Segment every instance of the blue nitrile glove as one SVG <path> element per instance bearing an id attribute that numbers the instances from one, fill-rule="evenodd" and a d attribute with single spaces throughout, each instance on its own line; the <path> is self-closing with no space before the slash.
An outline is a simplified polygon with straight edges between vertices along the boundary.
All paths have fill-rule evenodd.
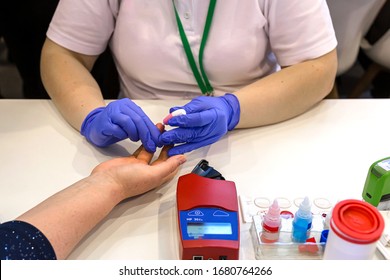
<path id="1" fill-rule="evenodd" d="M 168 153 L 169 156 L 186 153 L 201 147 L 209 145 L 215 142 L 238 124 L 240 117 L 240 105 L 236 96 L 232 94 L 225 94 L 224 96 L 218 97 L 213 97 L 201 96 L 194 99 L 182 107 L 174 107 L 170 109 L 170 113 L 179 109 L 184 109 L 187 114 L 173 117 L 167 122 L 171 126 L 178 126 L 178 128 L 163 132 L 160 138 L 160 143 L 164 145 L 178 144 L 183 143 L 170 149 Z"/>
<path id="2" fill-rule="evenodd" d="M 110 103 L 105 107 L 100 107 L 95 109 L 89 113 L 83 122 L 81 129 L 81 134 L 90 142 L 99 147 L 105 147 L 124 139 L 129 138 L 135 142 L 140 140 L 145 148 L 149 152 L 156 152 L 156 144 L 159 140 L 159 137 L 161 133 L 156 126 L 143 111 L 143 110 L 127 97 Z"/>

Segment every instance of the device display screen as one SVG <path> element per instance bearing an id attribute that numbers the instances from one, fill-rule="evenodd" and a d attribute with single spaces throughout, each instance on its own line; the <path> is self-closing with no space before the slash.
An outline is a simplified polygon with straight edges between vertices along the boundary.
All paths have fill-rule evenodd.
<path id="1" fill-rule="evenodd" d="M 385 159 L 387 160 L 384 160 L 378 163 L 378 165 L 386 171 L 390 171 L 390 159 Z"/>
<path id="2" fill-rule="evenodd" d="M 179 216 L 180 228 L 183 240 L 207 239 L 208 240 L 238 240 L 239 236 L 239 226 L 238 213 L 235 211 L 229 211 L 217 208 L 205 208 L 197 208 L 180 211 Z"/>
<path id="3" fill-rule="evenodd" d="M 232 227 L 230 223 L 225 223 L 207 222 L 204 222 L 200 223 L 188 223 L 187 226 L 187 230 L 188 236 L 199 237 L 199 236 L 210 235 L 231 235 L 232 233 Z"/>

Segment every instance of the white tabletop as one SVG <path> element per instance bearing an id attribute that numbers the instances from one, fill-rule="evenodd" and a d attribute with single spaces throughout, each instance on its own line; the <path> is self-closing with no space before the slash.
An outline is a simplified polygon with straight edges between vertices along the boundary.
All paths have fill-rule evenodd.
<path id="1" fill-rule="evenodd" d="M 175 195 L 177 180 L 179 176 L 190 172 L 201 159 L 205 159 L 227 179 L 235 182 L 239 195 L 254 197 L 286 197 L 292 199 L 305 196 L 333 199 L 355 198 L 360 200 L 368 169 L 373 162 L 390 155 L 390 130 L 388 126 L 390 99 L 365 99 L 361 100 L 325 100 L 306 113 L 295 118 L 278 124 L 252 129 L 235 130 L 213 145 L 192 152 L 187 155 L 187 161 L 173 181 L 156 190 L 122 203 L 83 240 L 68 258 L 73 259 L 179 259 L 179 253 Z M 3 222 L 14 218 L 57 191 L 88 175 L 94 166 L 109 158 L 130 155 L 139 145 L 125 140 L 106 149 L 94 148 L 80 134 L 67 124 L 49 100 L 0 100 L 0 221 Z M 154 122 L 161 122 L 172 105 L 181 105 L 186 101 L 141 101 L 137 102 Z M 240 259 L 253 259 L 253 251 L 247 225 L 242 222 Z"/>

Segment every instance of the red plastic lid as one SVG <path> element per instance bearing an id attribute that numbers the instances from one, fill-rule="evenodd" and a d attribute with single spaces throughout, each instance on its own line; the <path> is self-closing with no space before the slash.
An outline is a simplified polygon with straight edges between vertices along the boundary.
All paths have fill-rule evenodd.
<path id="1" fill-rule="evenodd" d="M 341 238 L 352 243 L 363 244 L 368 244 L 379 240 L 384 230 L 385 223 L 383 217 L 375 207 L 368 203 L 360 200 L 348 199 L 350 200 L 343 200 L 336 204 L 332 212 L 331 225 L 332 230 Z"/>

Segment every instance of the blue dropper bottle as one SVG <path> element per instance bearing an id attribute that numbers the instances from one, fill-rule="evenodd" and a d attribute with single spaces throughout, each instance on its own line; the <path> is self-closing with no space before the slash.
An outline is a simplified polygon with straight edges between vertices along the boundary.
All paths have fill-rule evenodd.
<path id="1" fill-rule="evenodd" d="M 293 242 L 303 243 L 308 239 L 310 232 L 313 217 L 311 211 L 311 205 L 309 200 L 306 196 L 299 206 L 299 208 L 295 214 L 293 222 L 292 237 Z"/>

